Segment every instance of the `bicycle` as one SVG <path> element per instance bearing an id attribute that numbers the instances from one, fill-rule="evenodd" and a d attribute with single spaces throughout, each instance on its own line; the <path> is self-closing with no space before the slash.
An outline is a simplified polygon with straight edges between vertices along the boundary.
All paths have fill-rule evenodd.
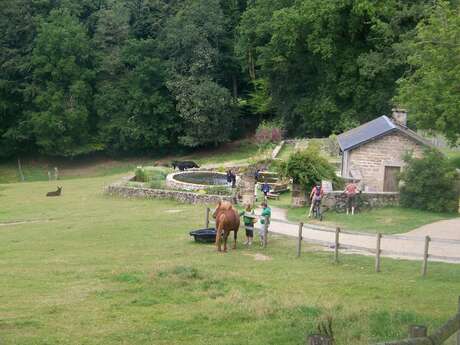
<path id="1" fill-rule="evenodd" d="M 315 199 L 317 200 L 314 200 L 313 212 L 314 218 L 319 219 L 321 222 L 323 219 L 323 215 L 321 211 L 321 200 L 319 199 Z"/>

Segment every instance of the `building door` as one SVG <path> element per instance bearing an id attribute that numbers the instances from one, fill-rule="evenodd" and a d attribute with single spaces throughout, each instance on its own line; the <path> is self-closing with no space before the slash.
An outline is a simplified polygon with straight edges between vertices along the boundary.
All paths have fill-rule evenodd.
<path id="1" fill-rule="evenodd" d="M 397 192 L 398 190 L 398 181 L 397 177 L 400 172 L 401 168 L 399 167 L 389 166 L 385 166 L 384 177 L 384 186 L 383 191 L 386 192 Z"/>

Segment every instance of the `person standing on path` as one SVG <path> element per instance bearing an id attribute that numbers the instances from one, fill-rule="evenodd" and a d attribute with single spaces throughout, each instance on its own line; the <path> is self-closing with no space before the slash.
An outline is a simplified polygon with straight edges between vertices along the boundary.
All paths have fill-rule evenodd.
<path id="1" fill-rule="evenodd" d="M 346 212 L 347 216 L 351 210 L 351 215 L 354 215 L 354 211 L 356 206 L 356 195 L 359 191 L 358 187 L 355 183 L 353 179 L 351 182 L 347 184 L 343 193 L 345 193 L 347 202 L 346 207 Z"/>
<path id="2" fill-rule="evenodd" d="M 232 182 L 232 171 L 230 170 L 229 169 L 226 173 L 226 177 L 227 185 L 230 186 L 231 186 Z"/>
<path id="3" fill-rule="evenodd" d="M 246 235 L 247 239 L 245 243 L 245 245 L 252 245 L 254 229 L 254 225 L 256 222 L 256 218 L 255 213 L 251 206 L 252 205 L 248 203 L 245 208 L 245 211 L 241 212 L 239 216 L 243 216 L 243 220 L 245 227 Z"/>
<path id="4" fill-rule="evenodd" d="M 262 226 L 259 230 L 260 243 L 262 247 L 264 243 L 265 231 L 265 222 L 267 222 L 267 229 L 270 223 L 271 214 L 271 210 L 267 203 L 264 201 L 261 205 L 263 209 L 261 215 L 260 222 Z"/>
<path id="5" fill-rule="evenodd" d="M 236 175 L 232 170 L 231 172 L 231 187 L 234 188 L 236 187 Z"/>
<path id="6" fill-rule="evenodd" d="M 263 192 L 264 196 L 264 201 L 266 202 L 268 194 L 270 191 L 270 185 L 266 182 L 264 182 L 261 187 L 261 191 Z"/>

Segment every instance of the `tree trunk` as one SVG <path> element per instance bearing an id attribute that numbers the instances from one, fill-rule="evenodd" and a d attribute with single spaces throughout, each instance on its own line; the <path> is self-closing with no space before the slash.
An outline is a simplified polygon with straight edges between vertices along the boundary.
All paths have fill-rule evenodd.
<path id="1" fill-rule="evenodd" d="M 238 98 L 238 84 L 236 75 L 232 75 L 233 92 L 233 98 L 236 99 Z"/>
<path id="2" fill-rule="evenodd" d="M 254 58 L 252 53 L 252 49 L 253 48 L 249 49 L 248 60 L 249 70 L 249 74 L 252 81 L 254 81 L 256 78 L 255 71 L 255 67 Z"/>
<path id="3" fill-rule="evenodd" d="M 254 175 L 244 174 L 242 176 L 241 188 L 242 196 L 242 201 L 245 206 L 247 204 L 254 205 L 255 199 L 254 191 L 255 189 L 255 179 Z"/>
<path id="4" fill-rule="evenodd" d="M 294 182 L 292 185 L 292 197 L 291 206 L 294 207 L 301 207 L 305 206 L 309 204 L 308 199 L 306 187 L 302 185 Z"/>

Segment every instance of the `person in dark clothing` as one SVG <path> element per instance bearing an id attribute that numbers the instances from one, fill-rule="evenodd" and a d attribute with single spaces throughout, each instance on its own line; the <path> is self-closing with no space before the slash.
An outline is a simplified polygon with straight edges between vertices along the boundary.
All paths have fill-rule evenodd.
<path id="1" fill-rule="evenodd" d="M 234 188 L 236 187 L 236 174 L 232 172 L 231 173 L 231 187 Z"/>
<path id="2" fill-rule="evenodd" d="M 226 174 L 226 180 L 229 187 L 232 183 L 232 171 L 230 170 L 228 170 Z"/>
<path id="3" fill-rule="evenodd" d="M 260 177 L 260 169 L 257 169 L 254 174 L 255 182 L 258 182 Z"/>
<path id="4" fill-rule="evenodd" d="M 267 197 L 269 192 L 270 192 L 270 185 L 266 182 L 264 182 L 261 187 L 261 191 L 263 192 L 265 200 L 266 200 Z"/>

